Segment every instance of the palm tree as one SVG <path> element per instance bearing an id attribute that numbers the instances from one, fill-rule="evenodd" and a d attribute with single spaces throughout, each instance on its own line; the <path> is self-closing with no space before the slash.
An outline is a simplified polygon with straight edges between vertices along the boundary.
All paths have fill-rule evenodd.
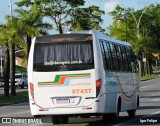
<path id="1" fill-rule="evenodd" d="M 4 77 L 4 92 L 5 96 L 9 96 L 9 77 L 10 69 L 9 68 L 10 64 L 9 53 L 9 48 L 8 44 L 6 44 L 5 51 L 4 64 L 4 75 L 3 73 Z"/>
<path id="2" fill-rule="evenodd" d="M 4 25 L 0 25 L 0 45 L 3 47 L 5 47 L 5 51 L 4 64 L 4 75 L 3 73 L 4 77 L 4 92 L 5 96 L 9 96 L 9 72 L 10 74 L 9 70 L 10 71 L 9 67 L 10 63 L 9 60 L 10 62 L 9 57 L 9 47 L 7 41 L 8 41 L 6 37 L 7 31 L 6 26 Z"/>
<path id="3" fill-rule="evenodd" d="M 10 49 L 9 52 L 10 60 L 9 58 L 10 63 L 9 61 L 10 65 L 10 72 L 11 88 L 11 95 L 16 95 L 15 84 L 15 76 L 14 78 L 15 74 L 15 47 L 17 45 L 19 45 L 24 42 L 23 35 L 21 32 L 21 28 L 19 26 L 17 18 L 13 18 L 15 17 L 11 18 L 13 19 L 7 18 L 7 22 L 6 26 L 4 30 L 4 39 L 6 43 L 6 47 L 9 47 L 6 49 L 6 53 L 8 52 L 8 48 Z M 6 65 L 8 64 L 7 59 L 8 55 L 6 55 Z M 7 70 L 9 68 L 8 66 Z M 9 80 L 8 77 L 7 79 Z"/>
<path id="4" fill-rule="evenodd" d="M 21 8 L 22 9 L 16 9 L 15 12 L 17 13 L 17 17 L 19 20 L 18 19 L 19 25 L 22 29 L 23 34 L 27 41 L 27 58 L 28 60 L 28 56 L 31 44 L 31 38 L 40 34 L 44 35 L 49 33 L 46 31 L 52 28 L 52 27 L 53 26 L 48 23 L 44 23 L 43 20 L 43 16 L 41 12 L 37 9 L 37 5 L 33 5 L 30 9 L 31 10 L 25 10 Z"/>
<path id="5" fill-rule="evenodd" d="M 16 95 L 14 79 L 15 71 L 15 57 L 14 48 L 17 47 L 22 47 L 26 46 L 24 39 L 25 38 L 27 38 L 27 44 L 28 49 L 27 53 L 28 55 L 31 43 L 31 38 L 39 34 L 47 34 L 47 29 L 51 29 L 52 27 L 50 24 L 42 22 L 42 17 L 41 13 L 37 10 L 35 6 L 34 6 L 29 10 L 27 11 L 22 9 L 16 10 L 16 11 L 18 15 L 17 17 L 13 17 L 13 15 L 11 19 L 8 15 L 7 20 L 7 22 L 5 26 L 5 27 L 0 26 L 0 44 L 6 47 L 5 64 L 4 68 L 5 86 L 4 91 L 6 96 L 9 96 L 9 74 L 10 72 L 11 86 L 11 95 Z M 11 61 L 12 61 L 12 63 L 8 62 Z M 8 49 L 10 48 L 11 50 Z M 9 66 L 10 63 L 10 68 Z M 10 55 L 9 53 L 10 51 Z"/>

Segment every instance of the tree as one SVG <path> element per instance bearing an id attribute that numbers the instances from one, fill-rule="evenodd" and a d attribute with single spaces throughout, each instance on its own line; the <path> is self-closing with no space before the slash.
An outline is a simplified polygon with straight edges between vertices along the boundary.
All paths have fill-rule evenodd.
<path id="1" fill-rule="evenodd" d="M 10 73 L 11 87 L 11 95 L 14 95 L 12 96 L 16 95 L 15 86 L 15 46 L 13 42 L 10 42 L 9 45 L 9 51 L 10 65 Z M 10 16 L 11 22 L 13 17 L 12 12 L 12 0 L 8 0 L 10 1 Z"/>
<path id="2" fill-rule="evenodd" d="M 9 61 L 9 47 L 7 41 L 8 41 L 6 37 L 7 32 L 6 27 L 5 25 L 0 25 L 0 45 L 5 48 L 5 52 L 4 63 L 4 71 L 3 69 L 4 75 L 3 73 L 4 77 L 4 92 L 5 96 L 9 96 L 9 72 L 10 74 L 9 70 L 10 72 L 9 66 L 10 62 Z"/>
<path id="3" fill-rule="evenodd" d="M 156 50 L 160 50 L 159 46 L 158 46 L 160 42 L 159 43 L 159 39 L 158 39 L 160 34 L 159 30 L 160 26 L 160 15 L 159 11 L 160 7 L 160 4 L 156 4 L 158 5 L 151 5 L 148 7 L 146 7 L 140 10 L 134 11 L 133 9 L 129 8 L 126 9 L 119 6 L 116 7 L 114 11 L 110 12 L 110 14 L 113 18 L 114 20 L 113 24 L 109 26 L 110 35 L 113 36 L 113 35 L 116 37 L 121 34 L 125 34 L 126 32 L 125 28 L 123 27 L 127 27 L 127 33 L 128 41 L 132 43 L 131 44 L 135 46 L 137 54 L 140 49 L 140 48 L 144 48 L 145 51 L 147 51 L 151 52 L 156 49 Z M 146 9 L 147 8 L 147 9 L 143 15 L 142 19 L 140 22 L 139 30 L 139 34 L 138 38 L 139 40 L 138 42 L 135 38 L 137 37 L 136 34 L 137 31 L 136 26 L 134 19 L 132 15 L 134 15 L 137 21 L 144 10 L 145 9 Z M 120 37 L 121 40 L 125 40 L 125 39 L 124 35 L 121 39 Z M 119 27 L 116 26 L 119 24 Z"/>
<path id="4" fill-rule="evenodd" d="M 20 45 L 23 43 L 24 43 L 23 35 L 21 31 L 22 31 L 20 27 L 19 26 L 19 25 L 17 20 L 18 19 L 13 17 L 12 19 L 8 18 L 7 21 L 7 25 L 6 29 L 8 33 L 7 34 L 6 38 L 9 45 L 10 51 L 9 49 L 10 55 L 10 72 L 11 88 L 11 95 L 16 95 L 15 84 L 15 46 Z"/>
<path id="5" fill-rule="evenodd" d="M 113 16 L 114 21 L 112 25 L 110 27 L 109 25 L 110 35 L 115 37 L 121 40 L 126 40 L 130 42 L 134 47 L 136 53 L 138 54 L 142 54 L 144 55 L 140 57 L 141 62 L 143 57 L 148 57 L 148 62 L 150 67 L 151 66 L 149 62 L 149 61 L 153 61 L 149 58 L 151 58 L 151 53 L 155 51 L 160 50 L 159 46 L 159 39 L 158 39 L 160 34 L 159 30 L 160 26 L 160 16 L 159 12 L 160 6 L 159 4 L 155 5 L 151 5 L 140 10 L 134 11 L 133 9 L 129 8 L 126 9 L 119 6 L 117 6 L 115 10 L 110 13 L 111 16 Z M 145 74 L 147 70 L 145 70 L 144 73 L 142 71 L 142 75 L 145 75 Z M 143 61 L 142 64 L 143 67 L 145 64 L 143 65 Z M 139 20 L 142 19 L 143 17 L 143 20 Z M 143 49 L 143 53 L 142 51 Z"/>
<path id="6" fill-rule="evenodd" d="M 40 10 L 44 17 L 47 17 L 51 19 L 52 20 L 56 27 L 56 29 L 59 33 L 63 33 L 64 31 L 73 30 L 81 30 L 96 29 L 102 31 L 104 31 L 105 30 L 100 27 L 100 23 L 104 20 L 102 20 L 101 15 L 104 14 L 104 11 L 100 10 L 99 7 L 93 6 L 87 8 L 83 8 L 80 6 L 83 6 L 85 2 L 84 0 L 78 0 L 80 1 L 72 0 L 54 0 L 50 1 L 42 0 L 36 0 L 33 2 L 28 1 L 30 0 L 22 0 L 22 1 L 17 3 L 17 5 L 21 7 L 23 6 L 32 7 L 35 3 L 37 6 L 38 10 Z"/>
<path id="7" fill-rule="evenodd" d="M 27 47 L 30 47 L 31 41 L 31 37 L 41 34 L 47 34 L 47 29 L 50 29 L 52 26 L 50 24 L 42 22 L 42 16 L 40 16 L 40 12 L 36 11 L 35 12 L 36 8 L 34 5 L 30 10 L 26 11 L 22 9 L 16 10 L 16 13 L 19 15 L 16 17 L 12 17 L 12 19 L 10 19 L 10 16 L 7 16 L 7 23 L 3 30 L 1 29 L 0 39 L 2 43 L 6 43 L 4 44 L 6 47 L 5 64 L 6 66 L 4 68 L 5 86 L 5 94 L 8 95 L 9 95 L 9 75 L 8 77 L 10 67 L 8 65 L 10 60 L 12 60 L 15 64 L 15 52 L 13 51 L 14 52 L 13 54 L 11 50 L 10 52 L 11 54 L 9 55 L 12 55 L 12 59 L 7 59 L 9 58 L 8 51 L 9 47 L 14 44 L 16 48 L 25 48 L 26 44 L 25 43 L 25 38 L 30 41 L 28 43 L 29 46 Z M 10 77 L 11 81 L 11 91 L 12 95 L 14 95 L 16 94 L 15 89 L 14 77 L 15 69 L 15 65 L 13 65 L 12 70 Z"/>
<path id="8" fill-rule="evenodd" d="M 17 9 L 15 10 L 17 18 L 18 18 L 18 22 L 20 29 L 21 27 L 21 32 L 22 32 L 27 41 L 27 57 L 28 57 L 31 44 L 31 38 L 40 34 L 44 35 L 49 33 L 46 31 L 52 28 L 52 25 L 48 23 L 43 22 L 43 18 L 42 13 L 36 8 L 38 8 L 36 4 L 33 4 L 31 8 L 27 10 L 21 9 L 23 8 Z"/>
<path id="9" fill-rule="evenodd" d="M 101 28 L 100 23 L 104 21 L 102 19 L 101 17 L 105 12 L 99 9 L 99 7 L 95 6 L 89 6 L 91 7 L 83 8 L 77 8 L 70 14 L 71 18 L 70 21 L 66 22 L 67 26 L 71 26 L 69 27 L 69 31 L 76 30 L 87 30 L 94 29 L 104 32 L 102 31 L 106 31 L 105 30 Z"/>
<path id="10" fill-rule="evenodd" d="M 9 68 L 10 64 L 9 53 L 9 47 L 7 43 L 5 47 L 5 51 L 4 64 L 4 75 L 3 73 L 4 77 L 4 92 L 5 96 L 9 96 L 9 80 L 10 76 L 9 78 L 10 69 L 9 71 L 10 66 Z"/>
<path id="11" fill-rule="evenodd" d="M 43 0 L 36 0 L 33 2 L 32 2 L 29 0 L 23 0 L 20 2 L 15 3 L 20 7 L 24 6 L 31 7 L 36 4 L 37 5 L 37 9 L 42 10 L 40 11 L 44 14 L 42 15 L 45 16 L 49 18 L 53 21 L 56 26 L 56 30 L 60 33 L 63 33 L 64 32 L 65 24 L 66 20 L 69 18 L 69 14 L 77 7 L 81 5 L 84 5 L 84 0 L 78 0 L 80 1 L 72 0 L 47 0 L 49 1 Z"/>
<path id="12" fill-rule="evenodd" d="M 15 45 L 19 45 L 22 41 L 23 43 L 23 37 L 21 36 L 21 32 L 17 30 L 18 26 L 18 25 L 15 19 L 11 20 L 9 17 L 7 20 L 6 26 L 5 24 L 1 29 L 0 36 L 1 46 L 4 46 L 5 48 L 5 56 L 4 73 L 4 84 L 5 82 L 4 91 L 6 96 L 9 96 L 9 74 L 10 72 L 11 86 L 11 95 L 16 95 L 15 89 L 14 76 L 11 74 L 15 73 L 15 65 L 13 65 L 13 69 L 12 73 L 9 69 L 11 57 L 9 58 L 10 55 L 9 54 L 9 49 L 10 45 L 14 44 Z M 15 54 L 10 54 L 12 55 L 13 55 Z M 12 61 L 14 62 L 16 60 Z M 15 58 L 13 57 L 14 60 Z"/>
<path id="13" fill-rule="evenodd" d="M 110 34 L 108 35 L 116 37 L 116 39 L 124 41 L 127 41 L 131 43 L 134 48 L 135 52 L 138 52 L 139 49 L 137 48 L 139 47 L 137 42 L 136 31 L 136 25 L 134 20 L 131 14 L 132 13 L 134 13 L 134 10 L 130 8 L 124 9 L 126 8 L 123 8 L 118 5 L 117 6 L 114 11 L 110 12 L 109 14 L 113 17 L 114 21 L 113 21 L 112 25 L 111 25 L 108 27 L 109 31 Z"/>

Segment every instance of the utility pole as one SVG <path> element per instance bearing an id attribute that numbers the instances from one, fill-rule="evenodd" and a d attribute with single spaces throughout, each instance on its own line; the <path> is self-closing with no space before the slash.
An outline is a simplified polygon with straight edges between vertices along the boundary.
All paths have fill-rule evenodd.
<path id="1" fill-rule="evenodd" d="M 12 8 L 12 0 L 10 0 L 10 15 L 11 21 L 13 17 Z"/>

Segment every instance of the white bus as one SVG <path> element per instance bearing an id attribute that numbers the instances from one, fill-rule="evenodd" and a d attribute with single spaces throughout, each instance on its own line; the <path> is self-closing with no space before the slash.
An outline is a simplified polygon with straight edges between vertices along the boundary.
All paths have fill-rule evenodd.
<path id="1" fill-rule="evenodd" d="M 138 76 L 135 70 L 135 56 L 133 52 L 132 47 L 129 43 L 122 41 L 116 40 L 94 30 L 89 31 L 71 32 L 69 33 L 43 36 L 37 37 L 33 39 L 30 51 L 28 63 L 28 82 L 29 98 L 31 113 L 33 116 L 44 115 L 52 115 L 52 120 L 53 124 L 68 123 L 69 117 L 74 116 L 86 117 L 93 116 L 102 116 L 104 120 L 111 120 L 118 121 L 119 117 L 119 112 L 126 111 L 128 112 L 129 117 L 135 117 L 136 109 L 139 105 L 139 89 L 140 85 Z"/>

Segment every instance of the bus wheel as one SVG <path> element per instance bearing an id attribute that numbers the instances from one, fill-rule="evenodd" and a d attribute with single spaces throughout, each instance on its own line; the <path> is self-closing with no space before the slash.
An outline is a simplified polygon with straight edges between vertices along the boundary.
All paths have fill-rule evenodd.
<path id="1" fill-rule="evenodd" d="M 118 103 L 117 108 L 117 109 L 116 113 L 113 113 L 108 115 L 108 114 L 103 116 L 103 121 L 106 122 L 118 122 L 119 120 L 120 104 L 122 102 Z"/>
<path id="2" fill-rule="evenodd" d="M 67 116 L 62 116 L 60 117 L 59 118 L 59 123 L 62 124 L 67 124 L 69 119 Z"/>
<path id="3" fill-rule="evenodd" d="M 52 123 L 55 124 L 67 124 L 69 119 L 67 116 L 52 116 Z"/>
<path id="4" fill-rule="evenodd" d="M 121 109 L 121 99 L 119 98 L 117 106 L 117 110 L 115 114 L 114 112 L 111 116 L 112 121 L 114 122 L 118 122 L 119 120 L 119 113 Z"/>
<path id="5" fill-rule="evenodd" d="M 110 122 L 111 120 L 111 116 L 109 115 L 103 115 L 103 122 Z"/>
<path id="6" fill-rule="evenodd" d="M 112 122 L 118 122 L 119 120 L 119 110 L 117 110 L 117 112 L 111 115 L 111 118 Z"/>
<path id="7" fill-rule="evenodd" d="M 132 109 L 134 110 L 129 110 L 127 111 L 128 115 L 130 118 L 134 118 L 136 114 L 136 109 Z"/>
<path id="8" fill-rule="evenodd" d="M 138 95 L 137 102 L 137 107 L 139 107 L 140 106 L 139 97 Z"/>
<path id="9" fill-rule="evenodd" d="M 55 124 L 60 124 L 58 116 L 52 116 L 52 123 Z"/>

